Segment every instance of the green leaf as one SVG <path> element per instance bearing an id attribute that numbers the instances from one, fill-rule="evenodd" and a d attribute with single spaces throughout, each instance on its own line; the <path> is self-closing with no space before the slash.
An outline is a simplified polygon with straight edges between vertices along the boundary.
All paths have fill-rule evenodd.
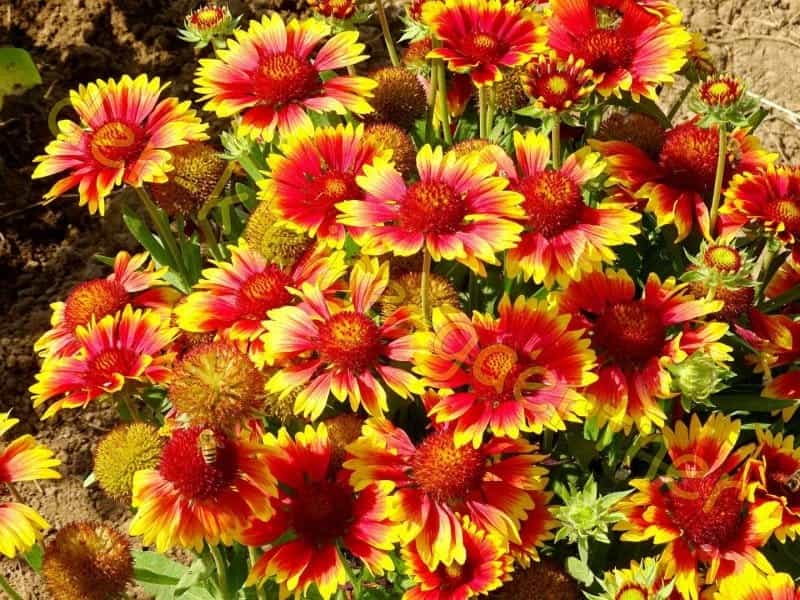
<path id="1" fill-rule="evenodd" d="M 174 589 L 189 568 L 158 553 L 149 551 L 133 551 L 134 563 L 134 578 L 146 592 L 155 596 L 156 600 L 172 600 L 174 596 Z"/>
<path id="2" fill-rule="evenodd" d="M 566 567 L 569 574 L 577 580 L 586 586 L 590 586 L 594 581 L 594 576 L 589 565 L 581 561 L 577 557 L 571 556 L 567 558 Z"/>
<path id="3" fill-rule="evenodd" d="M 129 206 L 125 205 L 123 211 L 123 220 L 128 229 L 134 237 L 151 255 L 159 265 L 175 268 L 172 262 L 165 248 L 162 244 L 152 233 L 141 217 Z"/>
<path id="4" fill-rule="evenodd" d="M 769 412 L 786 408 L 797 405 L 797 401 L 793 400 L 782 399 L 766 398 L 754 393 L 728 393 L 711 396 L 708 400 L 711 405 L 726 412 L 738 411 L 761 412 Z"/>
<path id="5" fill-rule="evenodd" d="M 196 558 L 185 572 L 176 585 L 175 592 L 181 593 L 190 589 L 190 588 L 197 587 L 200 582 L 208 578 L 210 571 L 208 566 L 202 558 Z"/>
<path id="6" fill-rule="evenodd" d="M 41 84 L 42 80 L 38 70 L 28 52 L 19 48 L 5 47 L 0 49 L 0 107 L 2 107 L 2 97 L 9 95 L 18 95 L 37 85 Z"/>
<path id="7" fill-rule="evenodd" d="M 33 570 L 37 573 L 41 571 L 42 567 L 44 552 L 42 547 L 40 544 L 36 544 L 22 556 Z"/>
<path id="8" fill-rule="evenodd" d="M 209 592 L 206 588 L 199 586 L 194 586 L 175 596 L 176 599 L 185 600 L 217 600 L 215 596 Z"/>

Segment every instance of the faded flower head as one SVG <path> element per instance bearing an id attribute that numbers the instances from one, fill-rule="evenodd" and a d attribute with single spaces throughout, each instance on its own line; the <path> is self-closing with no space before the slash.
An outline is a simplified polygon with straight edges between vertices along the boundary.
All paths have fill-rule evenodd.
<path id="1" fill-rule="evenodd" d="M 132 423 L 118 426 L 102 438 L 96 449 L 94 460 L 94 473 L 101 488 L 115 501 L 128 502 L 131 495 L 134 474 L 140 470 L 152 468 L 158 465 L 164 441 L 159 435 L 156 427 L 147 423 Z"/>

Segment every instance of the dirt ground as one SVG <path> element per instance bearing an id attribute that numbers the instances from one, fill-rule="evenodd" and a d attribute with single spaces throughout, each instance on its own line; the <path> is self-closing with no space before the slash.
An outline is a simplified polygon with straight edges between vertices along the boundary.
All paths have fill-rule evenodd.
<path id="1" fill-rule="evenodd" d="M 111 210 L 105 219 L 91 218 L 70 196 L 48 206 L 37 206 L 48 183 L 30 181 L 33 158 L 52 137 L 47 128 L 47 111 L 75 85 L 92 79 L 146 72 L 174 82 L 170 93 L 190 98 L 195 51 L 175 38 L 175 29 L 194 2 L 187 0 L 0 0 L 0 43 L 29 49 L 41 71 L 45 83 L 23 96 L 8 99 L 0 115 L 0 282 L 0 411 L 11 409 L 23 421 L 13 433 L 31 432 L 54 449 L 63 463 L 63 481 L 42 483 L 43 494 L 31 485 L 21 487 L 22 494 L 57 528 L 75 519 L 105 519 L 124 529 L 130 514 L 96 489 L 85 490 L 81 483 L 91 470 L 93 448 L 99 436 L 114 424 L 112 410 L 100 408 L 81 412 L 67 412 L 42 423 L 31 407 L 28 389 L 38 365 L 32 350 L 33 341 L 48 327 L 51 302 L 64 298 L 75 283 L 106 272 L 90 258 L 95 253 L 113 255 L 117 250 L 135 248 L 121 225 L 119 210 Z M 791 110 L 800 110 L 796 92 L 800 85 L 800 0 L 678 0 L 691 28 L 707 34 L 721 68 L 738 74 L 760 95 Z M 800 125 L 775 113 L 759 132 L 766 146 L 779 150 L 788 162 L 800 161 Z M 0 571 L 29 599 L 47 598 L 40 584 L 20 562 L 0 559 Z M 232 12 L 252 16 L 268 9 L 289 10 L 295 0 L 231 1 Z"/>

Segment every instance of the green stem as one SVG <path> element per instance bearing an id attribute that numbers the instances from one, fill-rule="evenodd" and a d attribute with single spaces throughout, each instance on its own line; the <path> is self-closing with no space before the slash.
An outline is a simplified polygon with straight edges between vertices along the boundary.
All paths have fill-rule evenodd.
<path id="1" fill-rule="evenodd" d="M 421 306 L 423 317 L 426 323 L 430 323 L 431 319 L 430 294 L 430 282 L 431 260 L 431 255 L 426 246 L 423 246 L 423 261 L 421 275 L 421 287 L 420 292 L 421 302 Z"/>
<path id="2" fill-rule="evenodd" d="M 435 66 L 438 83 L 438 98 L 440 117 L 442 122 L 443 138 L 446 145 L 452 146 L 453 142 L 452 135 L 450 128 L 449 108 L 447 102 L 447 89 L 445 67 L 444 62 L 440 59 L 436 59 Z"/>
<path id="3" fill-rule="evenodd" d="M 224 600 L 230 599 L 227 582 L 227 565 L 217 545 L 208 545 L 209 549 L 215 563 L 217 575 L 217 581 L 220 592 Z"/>
<path id="4" fill-rule="evenodd" d="M 714 236 L 715 227 L 718 216 L 722 186 L 726 164 L 728 135 L 727 130 L 724 124 L 720 124 L 719 129 L 719 143 L 716 169 L 712 200 L 710 215 L 710 235 Z"/>
<path id="5" fill-rule="evenodd" d="M 141 415 L 133 402 L 128 394 L 124 393 L 123 392 L 122 399 L 123 402 L 130 414 L 133 421 L 138 422 L 142 421 Z"/>
<path id="6" fill-rule="evenodd" d="M 556 115 L 551 134 L 552 142 L 552 160 L 554 169 L 559 169 L 561 166 L 561 137 L 560 133 L 561 123 L 560 116 Z"/>
<path id="7" fill-rule="evenodd" d="M 140 200 L 144 206 L 159 236 L 173 263 L 171 266 L 179 275 L 185 284 L 188 284 L 188 278 L 175 237 L 170 227 L 169 222 L 157 206 L 154 204 L 146 190 L 142 187 L 136 187 L 135 190 Z"/>
<path id="8" fill-rule="evenodd" d="M 650 467 L 647 473 L 646 478 L 652 480 L 656 476 L 664 458 L 667 452 L 667 446 L 662 442 L 656 455 L 653 459 L 651 463 Z"/>
<path id="9" fill-rule="evenodd" d="M 494 121 L 496 113 L 496 89 L 494 85 L 489 89 L 489 94 L 486 119 L 486 137 L 487 139 L 491 137 L 494 127 Z"/>
<path id="10" fill-rule="evenodd" d="M 237 158 L 237 161 L 247 173 L 250 178 L 255 182 L 257 182 L 264 178 L 263 174 L 261 172 L 250 157 L 245 154 L 243 154 Z"/>
<path id="11" fill-rule="evenodd" d="M 689 82 L 684 88 L 681 92 L 679 97 L 670 109 L 667 115 L 667 118 L 671 124 L 673 119 L 688 96 L 691 92 L 695 85 L 695 82 Z"/>
<path id="12" fill-rule="evenodd" d="M 23 600 L 23 598 L 19 595 L 1 573 L 0 576 L 0 587 L 8 596 L 10 600 Z"/>
<path id="13" fill-rule="evenodd" d="M 203 234 L 204 239 L 209 248 L 213 257 L 217 260 L 224 260 L 225 256 L 223 251 L 222 251 L 211 226 L 208 220 L 198 218 L 197 224 Z"/>
<path id="14" fill-rule="evenodd" d="M 234 165 L 234 161 L 229 161 L 219 180 L 217 182 L 214 189 L 199 211 L 198 216 L 199 219 L 203 220 L 207 219 L 208 215 L 212 209 L 216 206 L 217 202 L 223 191 L 225 186 L 230 179 L 233 173 Z"/>
<path id="15" fill-rule="evenodd" d="M 383 0 L 376 0 L 376 5 L 378 17 L 385 42 L 391 63 L 395 67 L 400 66 L 400 62 L 391 34 L 383 3 Z"/>
<path id="16" fill-rule="evenodd" d="M 479 100 L 479 139 L 486 139 L 487 135 L 486 131 L 487 129 L 487 117 L 488 107 L 487 90 L 486 86 L 481 86 L 478 88 Z"/>
<path id="17" fill-rule="evenodd" d="M 340 560 L 342 563 L 348 578 L 353 586 L 353 598 L 357 600 L 361 595 L 361 579 L 355 575 L 347 559 L 344 555 L 341 550 L 337 548 Z"/>
<path id="18" fill-rule="evenodd" d="M 434 65 L 431 69 L 430 84 L 431 82 L 431 100 L 426 119 L 424 133 L 424 139 L 426 143 L 430 143 L 433 130 L 434 115 L 436 110 L 438 87 L 438 76 Z"/>
<path id="19" fill-rule="evenodd" d="M 248 552 L 251 568 L 254 567 L 259 558 L 257 549 L 248 545 Z M 266 600 L 266 593 L 263 587 L 256 584 L 255 589 L 256 596 L 258 600 Z"/>

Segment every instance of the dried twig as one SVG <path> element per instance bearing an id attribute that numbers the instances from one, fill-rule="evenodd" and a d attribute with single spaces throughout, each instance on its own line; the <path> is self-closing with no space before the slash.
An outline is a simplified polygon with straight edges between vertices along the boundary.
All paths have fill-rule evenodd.
<path id="1" fill-rule="evenodd" d="M 730 38 L 715 38 L 710 41 L 720 44 L 734 44 L 743 41 L 767 41 L 788 44 L 800 49 L 800 41 L 795 40 L 784 36 L 778 36 L 762 34 L 751 34 Z"/>

